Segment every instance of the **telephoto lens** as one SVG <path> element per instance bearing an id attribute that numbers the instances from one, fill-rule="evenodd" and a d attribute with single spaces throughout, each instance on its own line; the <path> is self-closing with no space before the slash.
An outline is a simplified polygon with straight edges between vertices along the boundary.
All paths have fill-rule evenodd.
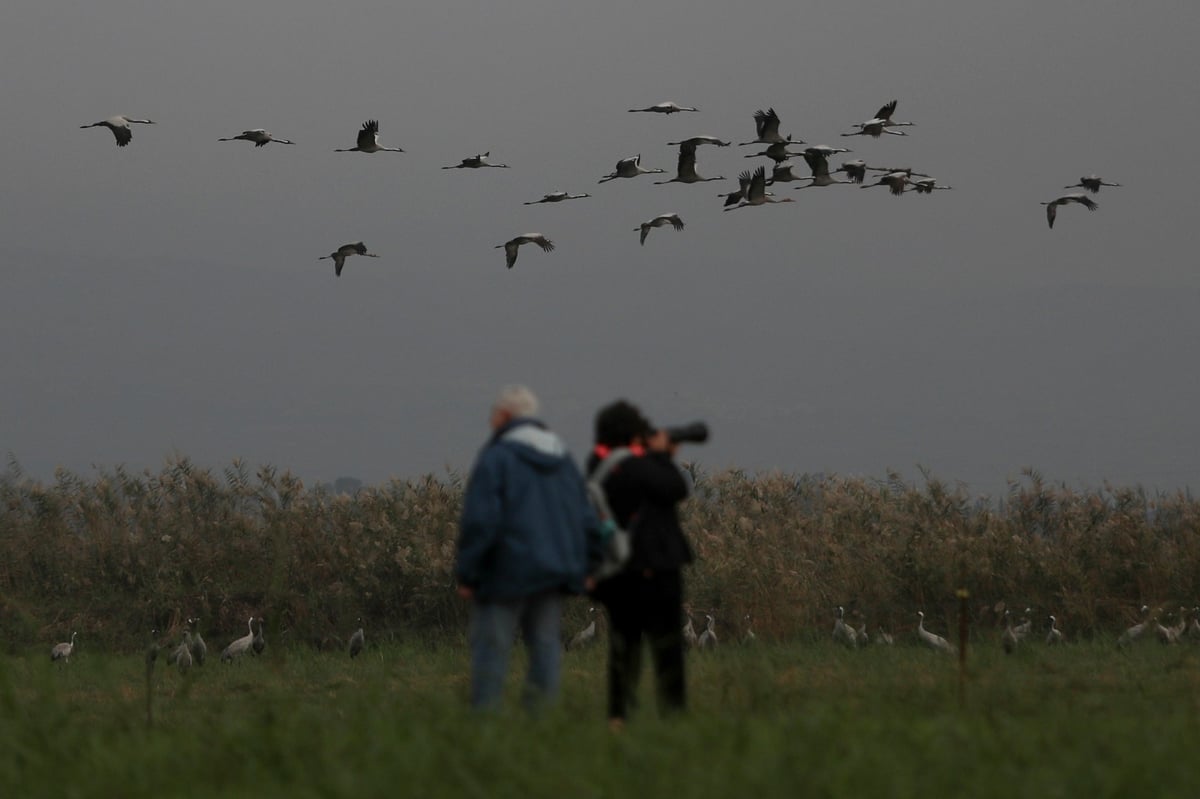
<path id="1" fill-rule="evenodd" d="M 705 443 L 709 436 L 708 426 L 703 421 L 696 421 L 689 424 L 664 428 L 668 438 L 673 443 Z"/>

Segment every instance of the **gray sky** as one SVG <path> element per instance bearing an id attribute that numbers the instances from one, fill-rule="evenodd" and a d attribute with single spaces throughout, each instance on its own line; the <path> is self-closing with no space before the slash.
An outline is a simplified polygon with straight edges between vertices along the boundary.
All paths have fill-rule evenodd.
<path id="1" fill-rule="evenodd" d="M 174 452 L 213 467 L 237 457 L 290 469 L 312 481 L 351 475 L 370 481 L 468 467 L 486 432 L 487 405 L 501 383 L 525 381 L 542 397 L 547 419 L 583 457 L 597 406 L 627 395 L 663 424 L 707 418 L 715 438 L 693 454 L 705 468 L 916 476 L 918 466 L 993 494 L 1025 466 L 1076 485 L 1138 482 L 1162 488 L 1200 485 L 1200 388 L 1193 350 L 1200 333 L 1193 139 L 1200 117 L 1194 86 L 1200 7 L 1193 3 L 964 3 L 622 2 L 583 4 L 520 0 L 503 3 L 282 2 L 135 3 L 43 3 L 8 9 L 0 33 L 1 97 L 10 117 L 1 168 L 0 447 L 38 477 L 58 466 L 157 468 Z M 870 163 L 929 171 L 955 191 L 895 198 L 878 188 L 775 189 L 797 203 L 723 213 L 718 196 L 741 170 L 769 161 L 741 157 L 752 148 L 700 148 L 698 171 L 730 182 L 655 187 L 650 176 L 596 185 L 619 158 L 641 152 L 644 165 L 673 170 L 677 153 L 664 143 L 701 132 L 741 141 L 753 138 L 752 112 L 771 105 L 783 119 L 782 129 L 810 142 L 849 146 Z M 1099 211 L 1065 207 L 1051 232 L 1040 204 L 1090 172 L 1126 185 L 1098 194 Z M 837 137 L 894 96 L 909 137 Z M 523 231 L 543 231 L 558 244 L 553 254 L 525 246 L 511 272 L 493 246 Z M 120 150 L 107 130 L 78 127 L 120 113 L 155 119 Z M 407 153 L 340 153 L 366 118 L 381 120 L 381 142 Z M 320 256 L 361 238 L 381 259 L 350 259 L 340 279 Z M 687 230 L 657 229 L 638 247 L 637 223 L 666 210 L 682 213 Z M 255 126 L 296 141 L 296 147 L 215 141 Z M 486 149 L 510 170 L 439 170 Z M 668 117 L 625 111 L 667 99 L 702 110 Z M 521 205 L 557 188 L 594 196 L 558 205 Z"/>

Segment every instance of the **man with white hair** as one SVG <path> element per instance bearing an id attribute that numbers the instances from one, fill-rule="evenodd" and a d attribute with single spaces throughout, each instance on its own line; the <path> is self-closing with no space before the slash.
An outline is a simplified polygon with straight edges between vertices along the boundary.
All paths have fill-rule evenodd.
<path id="1" fill-rule="evenodd" d="M 523 385 L 503 388 L 491 408 L 490 425 L 493 433 L 477 457 L 466 488 L 458 542 L 455 572 L 460 596 L 472 601 L 469 640 L 471 655 L 471 706 L 489 709 L 500 703 L 512 645 L 519 629 L 529 653 L 529 667 L 523 699 L 528 708 L 556 697 L 560 678 L 561 639 L 560 622 L 564 595 L 584 592 L 590 552 L 596 557 L 600 547 L 599 523 L 589 501 L 586 485 L 563 440 L 536 418 L 539 407 L 535 395 Z"/>

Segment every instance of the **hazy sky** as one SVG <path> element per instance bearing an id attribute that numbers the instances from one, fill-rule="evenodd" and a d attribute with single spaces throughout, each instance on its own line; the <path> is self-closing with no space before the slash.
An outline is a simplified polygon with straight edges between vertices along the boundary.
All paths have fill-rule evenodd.
<path id="1" fill-rule="evenodd" d="M 546 418 L 583 458 L 598 405 L 627 395 L 663 424 L 706 418 L 715 437 L 694 455 L 704 468 L 917 476 L 917 467 L 995 494 L 1026 465 L 1074 485 L 1200 486 L 1200 390 L 1194 348 L 1200 334 L 1195 138 L 1200 113 L 1195 90 L 1200 4 L 1016 3 L 565 2 L 123 2 L 43 2 L 6 9 L 0 44 L 7 140 L 1 156 L 3 273 L 0 277 L 0 451 L 43 478 L 56 466 L 158 468 L 174 453 L 217 468 L 237 457 L 290 469 L 311 481 L 350 475 L 372 481 L 468 467 L 486 433 L 487 405 L 501 383 L 526 382 L 542 397 Z M 752 148 L 700 148 L 698 171 L 730 181 L 656 187 L 651 176 L 596 185 L 621 157 L 642 153 L 644 165 L 673 170 L 677 154 L 665 142 L 704 132 L 741 142 L 753 138 L 752 112 L 773 105 L 785 131 L 810 142 L 849 146 L 870 163 L 928 171 L 956 190 L 895 198 L 879 188 L 774 189 L 796 203 L 723 213 L 719 198 L 740 171 L 769 161 L 742 158 Z M 1066 206 L 1051 232 L 1039 204 L 1091 172 L 1126 185 L 1101 191 L 1098 212 Z M 894 97 L 909 137 L 838 137 Z M 120 113 L 154 119 L 120 150 L 107 130 L 78 127 Z M 381 141 L 407 153 L 341 153 L 366 118 L 381 120 Z M 553 254 L 527 246 L 510 272 L 496 243 L 536 230 L 557 242 Z M 350 259 L 340 279 L 319 256 L 359 239 L 383 257 Z M 637 223 L 666 210 L 682 213 L 686 230 L 658 229 L 639 247 Z M 261 126 L 298 146 L 216 141 Z M 485 150 L 511 170 L 439 170 Z M 702 111 L 666 117 L 625 111 L 669 99 Z M 555 205 L 521 205 L 557 188 L 594 197 Z"/>

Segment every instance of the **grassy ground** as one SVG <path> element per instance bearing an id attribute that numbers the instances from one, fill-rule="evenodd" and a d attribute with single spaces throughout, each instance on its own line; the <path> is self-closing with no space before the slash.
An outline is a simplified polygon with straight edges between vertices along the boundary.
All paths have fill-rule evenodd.
<path id="1" fill-rule="evenodd" d="M 654 713 L 649 679 L 643 710 L 621 734 L 611 734 L 603 721 L 603 647 L 566 654 L 563 697 L 554 710 L 530 719 L 514 706 L 522 661 L 514 662 L 512 705 L 494 717 L 475 716 L 465 709 L 466 655 L 460 646 L 371 647 L 359 658 L 276 648 L 231 666 L 210 662 L 184 679 L 160 659 L 151 677 L 154 724 L 147 726 L 145 665 L 141 656 L 120 657 L 79 650 L 69 665 L 51 664 L 44 653 L 0 659 L 0 796 L 378 796 L 599 797 L 622 796 L 715 797 L 1021 796 L 1037 797 L 1200 796 L 1195 750 L 1200 738 L 1200 647 L 1143 646 L 1122 654 L 1109 641 L 1050 648 L 1033 644 L 1006 658 L 995 645 L 973 650 L 961 705 L 955 660 L 911 645 L 846 651 L 832 644 L 768 644 L 762 641 L 690 657 L 691 710 L 686 717 L 662 720 Z"/>

